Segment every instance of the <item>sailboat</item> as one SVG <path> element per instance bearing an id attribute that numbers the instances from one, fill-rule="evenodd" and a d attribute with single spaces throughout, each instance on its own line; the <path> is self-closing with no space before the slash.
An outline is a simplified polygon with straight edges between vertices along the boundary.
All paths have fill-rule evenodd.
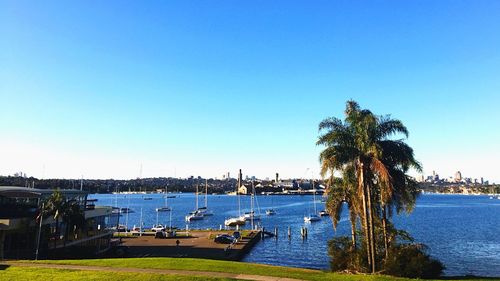
<path id="1" fill-rule="evenodd" d="M 165 205 L 164 207 L 160 207 L 156 208 L 157 213 L 158 212 L 162 212 L 171 211 L 170 207 L 168 207 L 168 195 L 167 197 L 168 191 L 168 184 L 165 189 L 164 198 Z"/>
<path id="2" fill-rule="evenodd" d="M 205 187 L 205 206 L 203 207 L 198 208 L 197 210 L 203 214 L 205 216 L 213 216 L 213 212 L 209 211 L 207 207 L 208 199 L 207 194 L 208 196 L 208 181 L 206 178 Z"/>
<path id="3" fill-rule="evenodd" d="M 191 212 L 187 215 L 186 215 L 185 219 L 187 222 L 199 220 L 202 220 L 204 217 L 203 213 L 199 211 L 198 204 L 198 184 L 196 187 L 196 207 L 195 211 Z"/>
<path id="4" fill-rule="evenodd" d="M 229 218 L 224 221 L 225 226 L 229 226 L 232 227 L 244 225 L 246 224 L 246 220 L 241 218 L 241 203 L 240 199 L 239 190 L 238 190 L 241 184 L 240 181 L 240 179 L 238 179 L 238 185 L 236 189 L 236 195 L 238 199 L 238 216 L 236 217 Z"/>
<path id="5" fill-rule="evenodd" d="M 241 218 L 247 221 L 251 221 L 260 220 L 260 214 L 256 215 L 254 209 L 255 192 L 255 188 L 253 183 L 252 181 L 252 185 L 251 204 L 251 211 L 249 212 L 245 212 L 243 216 L 241 216 Z"/>
<path id="6" fill-rule="evenodd" d="M 314 179 L 312 180 L 313 194 L 314 212 L 315 213 L 309 214 L 310 215 L 304 217 L 304 222 L 311 222 L 320 221 L 320 217 L 317 215 L 316 200 L 316 196 L 315 198 L 316 191 L 314 185 Z"/>

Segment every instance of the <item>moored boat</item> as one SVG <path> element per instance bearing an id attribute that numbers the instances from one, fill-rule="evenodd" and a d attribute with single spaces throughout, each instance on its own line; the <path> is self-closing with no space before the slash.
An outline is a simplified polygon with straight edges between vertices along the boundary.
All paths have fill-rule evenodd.
<path id="1" fill-rule="evenodd" d="M 224 226 L 229 226 L 231 227 L 244 225 L 246 224 L 246 220 L 241 218 L 242 217 L 236 217 L 234 218 L 230 218 L 225 220 L 224 224 L 226 225 Z"/>
<path id="2" fill-rule="evenodd" d="M 120 213 L 130 213 L 134 212 L 132 209 L 128 208 L 121 208 L 120 211 Z"/>
<path id="3" fill-rule="evenodd" d="M 197 211 L 196 211 L 189 213 L 185 218 L 185 220 L 188 222 L 192 221 L 201 220 L 204 218 L 204 215 L 201 213 Z"/>
<path id="4" fill-rule="evenodd" d="M 319 221 L 320 219 L 320 217 L 318 215 L 314 214 L 310 214 L 309 216 L 305 216 L 304 218 L 304 222 L 312 222 Z"/>
<path id="5" fill-rule="evenodd" d="M 273 209 L 267 209 L 266 211 L 266 215 L 275 215 L 276 213 L 277 212 Z"/>

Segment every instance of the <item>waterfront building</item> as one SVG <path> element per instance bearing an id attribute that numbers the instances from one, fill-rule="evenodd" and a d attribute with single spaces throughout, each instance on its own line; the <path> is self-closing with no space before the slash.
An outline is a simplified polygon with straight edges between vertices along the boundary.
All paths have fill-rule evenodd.
<path id="1" fill-rule="evenodd" d="M 243 185 L 241 185 L 238 189 L 238 193 L 242 195 L 246 195 L 250 193 L 247 191 L 249 191 L 247 186 Z"/>
<path id="2" fill-rule="evenodd" d="M 462 176 L 460 171 L 457 171 L 455 174 L 454 181 L 455 179 L 455 183 L 456 181 L 457 183 L 462 181 Z"/>
<path id="3" fill-rule="evenodd" d="M 80 256 L 90 256 L 106 252 L 110 248 L 112 235 L 118 224 L 119 215 L 112 212 L 112 207 L 105 207 L 95 206 L 91 201 L 87 200 L 87 192 L 76 190 L 59 190 L 67 202 L 73 202 L 81 211 L 82 216 L 81 227 L 77 228 L 73 225 L 68 225 L 62 214 L 56 223 L 54 215 L 43 217 L 40 223 L 40 213 L 43 203 L 53 194 L 54 190 L 29 188 L 13 186 L 0 186 L 0 259 L 6 258 L 13 259 L 33 259 L 38 248 L 40 258 L 67 256 L 71 257 Z"/>

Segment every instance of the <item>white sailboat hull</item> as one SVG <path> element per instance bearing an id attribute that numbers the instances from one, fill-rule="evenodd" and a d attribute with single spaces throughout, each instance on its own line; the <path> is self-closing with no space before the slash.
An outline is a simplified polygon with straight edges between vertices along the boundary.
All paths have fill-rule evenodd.
<path id="1" fill-rule="evenodd" d="M 226 219 L 224 224 L 226 225 L 224 226 L 230 226 L 245 225 L 246 221 L 240 217 L 236 218 L 234 218 Z"/>

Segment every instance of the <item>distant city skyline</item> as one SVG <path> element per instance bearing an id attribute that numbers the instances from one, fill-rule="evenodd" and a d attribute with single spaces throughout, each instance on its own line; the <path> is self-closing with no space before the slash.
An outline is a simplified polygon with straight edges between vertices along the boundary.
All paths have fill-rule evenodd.
<path id="1" fill-rule="evenodd" d="M 273 178 L 276 171 L 284 178 L 318 177 L 320 148 L 315 145 L 320 120 L 332 116 L 342 118 L 346 100 L 354 99 L 364 108 L 402 120 L 411 132 L 408 141 L 428 176 L 434 169 L 444 175 L 453 175 L 457 170 L 472 178 L 484 177 L 491 182 L 500 183 L 500 175 L 496 159 L 500 159 L 499 141 L 500 65 L 499 1 L 442 1 L 292 1 L 222 2 L 176 1 L 150 4 L 109 1 L 98 3 L 78 2 L 0 1 L 0 133 L 0 175 L 11 175 L 20 171 L 39 178 L 58 178 L 131 179 L 139 177 L 187 176 L 219 177 L 228 172 L 234 176 L 240 168 L 250 176 Z"/>

